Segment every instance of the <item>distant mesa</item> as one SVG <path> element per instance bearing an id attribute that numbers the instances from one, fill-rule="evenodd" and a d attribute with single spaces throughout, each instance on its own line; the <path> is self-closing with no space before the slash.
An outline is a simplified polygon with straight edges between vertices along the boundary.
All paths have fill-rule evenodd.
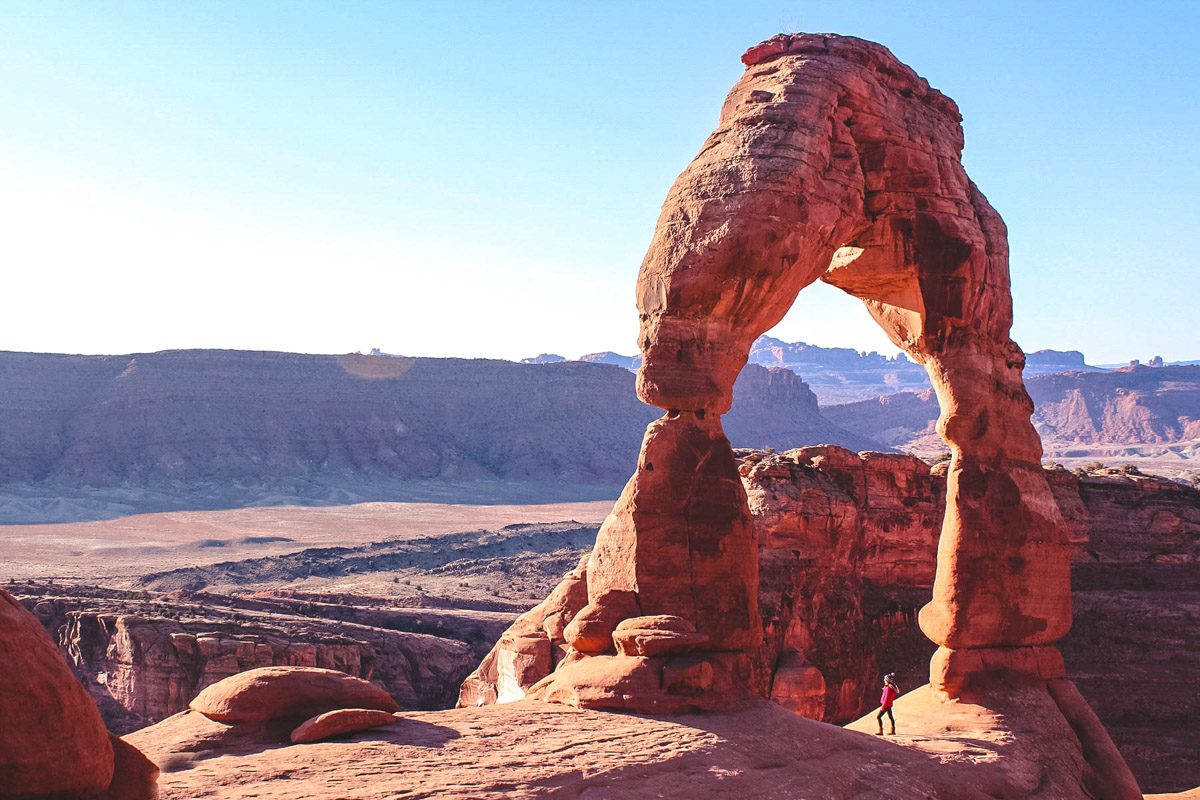
<path id="1" fill-rule="evenodd" d="M 1075 350 L 1063 351 L 1048 349 L 1045 349 L 1026 354 L 1025 376 L 1030 376 L 1069 371 L 1100 371 L 1101 368 L 1086 364 L 1083 353 Z"/>
<path id="2" fill-rule="evenodd" d="M 611 364 L 619 366 L 629 370 L 634 371 L 640 366 L 642 359 L 641 355 L 631 356 L 626 356 L 610 351 L 592 353 L 581 356 L 579 360 L 585 362 Z"/>
<path id="3" fill-rule="evenodd" d="M 540 364 L 559 363 L 566 362 L 567 359 L 557 354 L 543 353 L 531 358 L 522 359 L 520 363 L 525 364 Z"/>

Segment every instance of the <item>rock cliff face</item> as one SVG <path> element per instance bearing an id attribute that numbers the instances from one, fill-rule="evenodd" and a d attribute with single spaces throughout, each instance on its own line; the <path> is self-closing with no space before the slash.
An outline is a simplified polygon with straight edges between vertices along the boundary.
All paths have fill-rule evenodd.
<path id="1" fill-rule="evenodd" d="M 151 724 L 180 711 L 203 689 L 230 676 L 261 667 L 311 667 L 334 670 L 377 683 L 404 707 L 413 709 L 446 707 L 452 699 L 457 676 L 464 676 L 479 658 L 479 645 L 497 635 L 502 622 L 475 632 L 465 623 L 458 634 L 475 640 L 475 647 L 450 636 L 454 628 L 441 626 L 442 636 L 392 629 L 413 623 L 412 613 L 268 598 L 249 601 L 206 595 L 105 592 L 54 596 L 48 587 L 25 587 L 26 603 L 47 629 L 56 632 L 59 647 L 66 655 L 76 676 L 98 703 L 110 728 L 124 733 Z M 452 627 L 456 619 L 448 614 L 441 621 Z"/>
<path id="2" fill-rule="evenodd" d="M 614 494 L 634 464 L 642 432 L 655 413 L 634 397 L 634 376 L 617 366 L 585 362 L 526 364 L 497 361 L 349 355 L 330 356 L 231 351 L 178 351 L 105 357 L 0 353 L 0 512 L 0 522 L 68 521 L 57 515 L 67 499 L 123 490 L 121 514 L 182 508 L 221 508 L 253 503 L 256 497 L 321 498 L 322 486 L 366 493 L 361 499 L 395 499 L 407 482 L 436 481 L 439 486 L 475 481 L 602 486 Z M 800 380 L 763 369 L 748 373 L 737 389 L 739 410 L 733 414 L 738 445 L 785 448 L 817 439 L 857 448 L 875 444 L 824 422 L 810 392 Z M 38 494 L 47 497 L 42 518 L 30 502 L 6 504 L 6 498 Z"/>
<path id="3" fill-rule="evenodd" d="M 36 619 L 10 594 L 0 589 L 0 787 L 3 797 L 25 800 L 155 800 L 158 769 L 135 748 L 107 731 L 96 705 L 71 674 L 50 637 Z"/>
<path id="4" fill-rule="evenodd" d="M 780 454 L 738 450 L 739 468 L 759 539 L 759 605 L 765 632 L 763 657 L 772 699 L 804 716 L 842 724 L 868 711 L 876 701 L 879 675 L 896 670 L 905 689 L 924 683 L 934 647 L 916 626 L 916 612 L 929 598 L 934 578 L 938 530 L 945 506 L 945 464 L 931 469 L 921 460 L 899 454 L 853 453 L 834 447 L 808 447 Z M 1078 605 L 1074 629 L 1062 644 L 1067 666 L 1145 786 L 1162 792 L 1200 784 L 1200 738 L 1189 719 L 1198 710 L 1185 684 L 1200 668 L 1200 646 L 1195 623 L 1200 607 L 1200 492 L 1164 479 L 1135 475 L 1079 478 L 1061 469 L 1046 472 L 1072 542 L 1073 586 Z M 562 630 L 586 604 L 586 560 L 540 605 L 520 618 L 462 687 L 459 705 L 487 704 L 520 698 L 567 654 Z"/>

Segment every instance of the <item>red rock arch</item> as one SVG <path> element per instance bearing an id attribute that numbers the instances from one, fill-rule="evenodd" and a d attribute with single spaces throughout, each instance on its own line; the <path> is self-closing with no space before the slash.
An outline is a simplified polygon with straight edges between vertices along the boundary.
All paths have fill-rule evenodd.
<path id="1" fill-rule="evenodd" d="M 681 616 L 708 638 L 706 653 L 752 653 L 758 632 L 753 528 L 719 417 L 730 408 L 733 385 L 754 339 L 778 323 L 803 287 L 821 279 L 861 298 L 891 340 L 927 368 L 942 407 L 939 429 L 953 452 L 933 601 L 921 613 L 922 630 L 943 648 L 935 662 L 934 681 L 953 690 L 986 650 L 1049 645 L 1070 628 L 1069 554 L 1063 526 L 1040 465 L 1041 443 L 1029 420 L 1033 408 L 1022 381 L 1023 354 L 1009 336 L 1012 316 L 1005 226 L 961 166 L 963 138 L 957 107 L 882 47 L 859 39 L 821 35 L 776 36 L 743 56 L 747 70 L 724 104 L 718 127 L 670 190 L 636 286 L 644 361 L 637 383 L 640 398 L 668 412 L 648 429 L 637 471 L 601 532 L 587 572 L 589 604 L 566 634 L 580 652 L 603 651 L 618 620 L 635 615 Z M 752 666 L 725 658 L 731 672 L 751 674 Z"/>

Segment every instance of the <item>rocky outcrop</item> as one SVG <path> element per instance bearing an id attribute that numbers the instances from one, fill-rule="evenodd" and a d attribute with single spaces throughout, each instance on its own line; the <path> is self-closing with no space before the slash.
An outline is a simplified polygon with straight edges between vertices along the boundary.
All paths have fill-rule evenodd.
<path id="1" fill-rule="evenodd" d="M 878 696 L 879 675 L 894 670 L 905 689 L 924 682 L 936 647 L 921 636 L 915 614 L 930 596 L 936 563 L 937 533 L 945 509 L 946 463 L 933 466 L 907 455 L 849 452 L 838 448 L 810 447 L 780 454 L 738 450 L 739 466 L 759 540 L 759 607 L 765 631 L 763 657 L 771 699 L 802 715 L 842 724 L 867 712 Z M 1062 643 L 1067 666 L 1141 780 L 1156 790 L 1178 789 L 1200 782 L 1200 774 L 1188 761 L 1200 743 L 1190 717 L 1199 712 L 1188 685 L 1200 662 L 1200 648 L 1191 619 L 1200 607 L 1200 492 L 1165 479 L 1133 474 L 1079 477 L 1059 468 L 1045 471 L 1072 543 L 1073 585 L 1078 607 L 1073 632 Z M 568 655 L 562 629 L 585 605 L 586 560 L 543 603 L 520 618 L 461 688 L 459 705 L 474 706 L 520 699 Z"/>
<path id="2" fill-rule="evenodd" d="M 206 595 L 199 603 L 189 602 L 187 595 L 143 595 L 143 602 L 45 593 L 25 598 L 44 626 L 57 633 L 59 644 L 77 676 L 101 708 L 108 723 L 116 730 L 129 731 L 158 721 L 185 708 L 204 688 L 247 671 L 267 667 L 323 668 L 377 683 L 406 708 L 438 708 L 451 703 L 457 685 L 478 660 L 480 649 L 454 638 L 387 628 L 408 625 L 423 627 L 420 611 L 387 613 L 366 608 L 309 603 L 315 616 L 300 616 L 305 603 L 264 598 L 223 608 L 219 603 L 237 601 Z M 464 619 L 461 634 L 477 643 L 491 641 L 487 632 L 498 627 Z M 428 628 L 448 634 L 457 617 L 443 614 Z"/>
<path id="3" fill-rule="evenodd" d="M 227 723 L 260 722 L 284 718 L 311 718 L 339 709 L 358 708 L 392 712 L 398 711 L 399 707 L 393 698 L 377 686 L 339 671 L 304 667 L 263 667 L 239 673 L 206 688 L 191 701 L 188 707 L 215 721 Z"/>
<path id="4" fill-rule="evenodd" d="M 341 708 L 314 716 L 297 727 L 290 735 L 290 741 L 294 743 L 309 743 L 349 733 L 395 724 L 397 720 L 393 714 L 378 709 Z"/>
<path id="5" fill-rule="evenodd" d="M 397 722 L 392 713 L 399 709 L 395 700 L 377 686 L 339 671 L 300 667 L 264 667 L 234 675 L 208 687 L 193 700 L 188 708 L 131 737 L 136 741 L 145 741 L 155 749 L 163 745 L 159 736 L 144 737 L 145 731 L 159 728 L 171 732 L 167 737 L 177 753 L 209 753 L 232 747 L 244 753 L 288 742 L 305 743 Z"/>
<path id="6" fill-rule="evenodd" d="M 156 769 L 132 747 L 107 732 L 96 705 L 71 674 L 50 637 L 37 620 L 13 597 L 0 589 L 0 791 L 4 796 L 25 800 L 150 800 L 155 797 Z"/>

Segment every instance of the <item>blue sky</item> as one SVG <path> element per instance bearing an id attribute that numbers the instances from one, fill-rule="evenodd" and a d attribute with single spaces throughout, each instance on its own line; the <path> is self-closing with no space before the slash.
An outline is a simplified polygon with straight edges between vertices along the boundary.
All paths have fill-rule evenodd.
<path id="1" fill-rule="evenodd" d="M 191 346 L 341 352 L 379 347 L 398 354 L 519 357 L 542 352 L 635 351 L 634 280 L 666 191 L 714 126 L 722 99 L 740 75 L 743 49 L 781 30 L 838 32 L 880 41 L 959 104 L 965 117 L 967 170 L 1010 226 L 1017 338 L 1024 348 L 1082 349 L 1094 364 L 1149 357 L 1200 358 L 1196 313 L 1200 290 L 1200 227 L 1197 223 L 1200 58 L 1192 40 L 1200 24 L 1199 3 L 843 2 L 469 3 L 268 2 L 0 3 L 0 257 L 8 289 L 0 298 L 0 349 L 115 353 Z M 806 291 L 774 335 L 821 344 L 894 351 L 855 301 L 819 285 Z"/>

